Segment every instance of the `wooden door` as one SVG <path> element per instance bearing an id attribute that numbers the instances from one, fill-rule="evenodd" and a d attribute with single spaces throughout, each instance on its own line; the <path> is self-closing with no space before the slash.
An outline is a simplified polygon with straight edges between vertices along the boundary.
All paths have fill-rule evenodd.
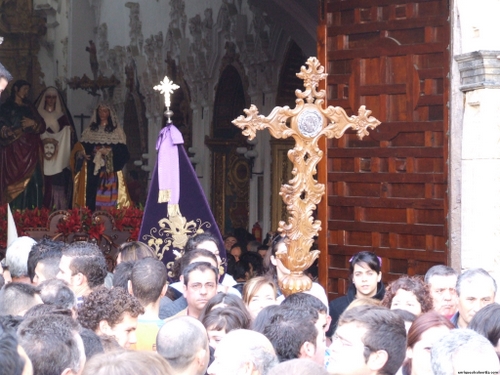
<path id="1" fill-rule="evenodd" d="M 449 62 L 450 25 L 448 0 L 326 0 L 321 3 L 319 37 L 319 56 L 329 75 L 326 83 L 327 105 L 343 106 L 349 114 L 357 114 L 358 107 L 364 104 L 383 123 L 361 142 L 353 133 L 344 135 L 341 139 L 326 142 L 327 157 L 319 171 L 319 180 L 324 179 L 327 185 L 327 197 L 320 207 L 320 217 L 323 223 L 320 244 L 329 249 L 322 254 L 320 277 L 327 286 L 330 299 L 345 294 L 347 289 L 349 260 L 353 254 L 364 250 L 375 251 L 382 259 L 383 279 L 386 283 L 403 274 L 424 274 L 431 265 L 448 262 L 447 231 L 447 190 Z"/>

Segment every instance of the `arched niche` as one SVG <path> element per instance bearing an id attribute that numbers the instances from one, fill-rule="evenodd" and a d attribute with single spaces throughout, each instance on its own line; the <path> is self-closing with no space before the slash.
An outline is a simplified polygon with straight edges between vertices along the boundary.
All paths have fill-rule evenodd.
<path id="1" fill-rule="evenodd" d="M 211 129 L 211 136 L 204 141 L 211 151 L 212 173 L 211 184 L 212 198 L 211 196 L 212 209 L 217 223 L 222 233 L 228 233 L 240 228 L 248 228 L 250 167 L 246 158 L 236 152 L 237 147 L 244 147 L 248 145 L 240 130 L 233 125 L 231 121 L 243 113 L 243 109 L 247 107 L 243 80 L 238 69 L 233 64 L 229 64 L 223 68 L 216 88 L 213 119 Z"/>

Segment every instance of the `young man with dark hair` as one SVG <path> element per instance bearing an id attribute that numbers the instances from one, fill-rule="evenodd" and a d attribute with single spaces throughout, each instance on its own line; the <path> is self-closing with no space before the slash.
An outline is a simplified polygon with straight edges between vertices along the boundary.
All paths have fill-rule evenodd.
<path id="1" fill-rule="evenodd" d="M 294 308 L 311 308 L 315 309 L 318 313 L 318 320 L 314 323 L 319 333 L 325 335 L 329 328 L 330 324 L 330 317 L 328 313 L 328 307 L 318 298 L 310 294 L 306 293 L 295 293 L 286 297 L 280 305 L 286 306 L 290 306 Z"/>
<path id="2" fill-rule="evenodd" d="M 442 265 L 437 265 L 430 268 L 425 275 L 424 281 L 429 287 L 429 291 L 433 301 L 433 310 L 446 317 L 449 319 L 457 312 L 458 300 L 456 290 L 456 286 L 458 274 L 453 268 Z"/>
<path id="3" fill-rule="evenodd" d="M 406 353 L 406 332 L 403 319 L 394 312 L 383 307 L 363 305 L 347 310 L 340 316 L 337 328 L 330 347 L 331 351 L 328 372 L 334 375 L 351 375 L 355 374 L 372 375 L 395 375 L 402 364 Z"/>
<path id="4" fill-rule="evenodd" d="M 62 250 L 65 246 L 65 243 L 60 241 L 55 241 L 48 239 L 43 239 L 33 245 L 28 256 L 28 274 L 32 283 L 36 285 L 45 280 L 55 278 L 59 270 L 59 265 L 62 254 Z"/>
<path id="5" fill-rule="evenodd" d="M 88 295 L 84 300 L 78 311 L 78 320 L 83 327 L 93 330 L 100 336 L 105 335 L 113 337 L 121 347 L 127 349 L 134 346 L 136 342 L 136 330 L 139 315 L 144 313 L 144 309 L 136 298 L 122 288 L 118 288 L 108 289 L 102 286 Z"/>
<path id="6" fill-rule="evenodd" d="M 326 349 L 324 331 L 317 329 L 315 325 L 318 321 L 319 315 L 315 308 L 304 306 L 299 308 L 289 305 L 282 305 L 277 311 L 264 328 L 263 333 L 272 343 L 280 362 L 296 358 L 308 358 L 319 364 L 324 365 Z"/>
<path id="7" fill-rule="evenodd" d="M 373 298 L 378 300 L 382 300 L 385 293 L 385 289 L 381 280 L 382 276 L 381 267 L 381 262 L 377 255 L 372 252 L 365 251 L 355 254 L 350 261 L 350 274 L 352 283 L 348 287 L 347 295 L 337 298 L 330 302 L 329 307 L 329 312 L 331 319 L 330 327 L 327 333 L 327 337 L 331 337 L 337 326 L 338 319 L 350 303 L 357 298 Z"/>
<path id="8" fill-rule="evenodd" d="M 139 315 L 136 333 L 137 340 L 136 347 L 137 350 L 155 350 L 156 335 L 165 322 L 159 318 L 160 301 L 167 289 L 167 271 L 164 264 L 157 259 L 151 258 L 145 258 L 135 262 L 133 266 L 130 279 L 128 283 L 128 291 L 138 299 L 145 311 L 143 314 Z"/>
<path id="9" fill-rule="evenodd" d="M 107 266 L 106 261 L 99 247 L 89 242 L 76 242 L 69 245 L 64 250 L 59 266 L 59 272 L 56 277 L 65 281 L 74 292 L 79 304 L 82 302 L 84 296 L 89 295 L 93 289 L 104 284 L 107 273 Z"/>

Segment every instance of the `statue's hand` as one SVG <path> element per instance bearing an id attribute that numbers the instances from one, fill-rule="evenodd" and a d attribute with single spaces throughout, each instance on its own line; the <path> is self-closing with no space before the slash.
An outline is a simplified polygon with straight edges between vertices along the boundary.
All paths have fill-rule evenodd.
<path id="1" fill-rule="evenodd" d="M 23 129 L 30 128 L 30 127 L 34 127 L 36 124 L 36 122 L 32 119 L 25 117 L 24 116 L 22 121 L 21 121 Z"/>
<path id="2" fill-rule="evenodd" d="M 77 154 L 77 158 L 79 159 L 83 159 L 90 160 L 90 155 L 86 155 L 84 151 L 78 151 Z"/>
<path id="3" fill-rule="evenodd" d="M 0 130 L 0 134 L 2 138 L 9 138 L 14 136 L 14 134 L 10 128 L 6 126 L 3 126 Z"/>

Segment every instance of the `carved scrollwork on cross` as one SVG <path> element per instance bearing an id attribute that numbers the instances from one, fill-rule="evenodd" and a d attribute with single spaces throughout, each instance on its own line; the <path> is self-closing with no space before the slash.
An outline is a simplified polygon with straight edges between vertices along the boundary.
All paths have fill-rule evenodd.
<path id="1" fill-rule="evenodd" d="M 274 108 L 268 117 L 260 115 L 255 104 L 244 110 L 246 116 L 240 116 L 232 122 L 251 140 L 255 137 L 256 131 L 268 129 L 274 138 L 284 138 L 293 137 L 296 146 L 287 153 L 294 166 L 292 172 L 294 176 L 288 183 L 281 186 L 280 193 L 290 215 L 287 223 L 280 221 L 278 230 L 286 236 L 287 253 L 276 255 L 292 273 L 279 281 L 281 289 L 285 295 L 310 289 L 312 281 L 302 273 L 309 267 L 319 255 L 319 250 L 310 251 L 313 240 L 321 228 L 321 221 L 313 219 L 313 213 L 325 192 L 325 185 L 317 182 L 314 177 L 317 171 L 316 166 L 324 154 L 318 146 L 318 140 L 324 136 L 328 138 L 340 138 L 348 128 L 354 129 L 361 140 L 368 133 L 368 129 L 373 129 L 381 123 L 362 105 L 357 116 L 348 116 L 342 107 L 331 107 L 323 108 L 325 94 L 324 90 L 317 91 L 318 83 L 327 77 L 323 67 L 315 57 L 310 57 L 307 61 L 308 68 L 303 66 L 297 76 L 304 81 L 305 91 L 296 90 L 296 106 L 293 110 L 287 106 Z"/>

